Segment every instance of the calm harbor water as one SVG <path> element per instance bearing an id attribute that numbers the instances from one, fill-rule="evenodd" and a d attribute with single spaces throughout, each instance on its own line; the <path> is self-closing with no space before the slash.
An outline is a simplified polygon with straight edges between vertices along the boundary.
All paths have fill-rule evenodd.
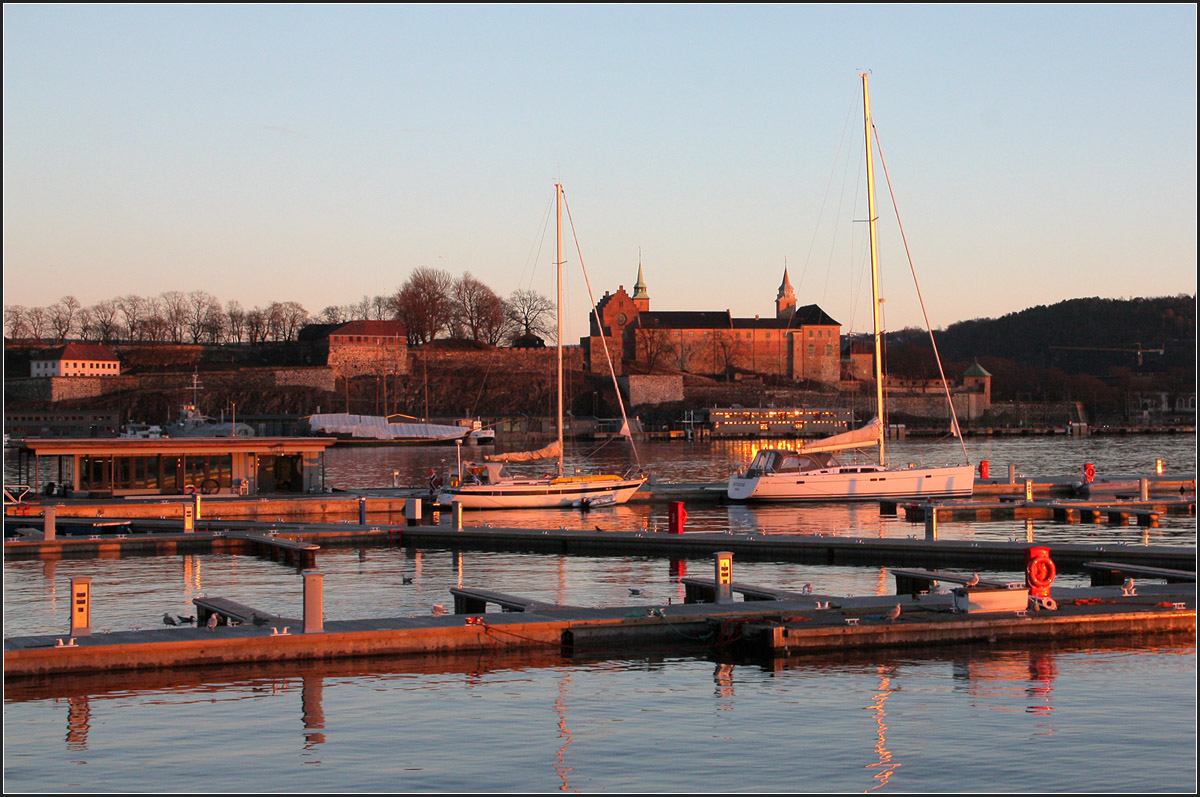
<path id="1" fill-rule="evenodd" d="M 621 651 L 594 651 L 585 658 L 563 659 L 558 650 L 511 654 L 499 646 L 468 656 L 382 659 L 18 682 L 5 685 L 4 787 L 11 791 L 431 791 L 435 792 L 654 791 L 1108 791 L 1193 792 L 1196 784 L 1196 639 L 1156 638 L 1014 648 L 989 644 L 750 662 L 693 654 L 686 644 L 636 657 Z M 581 557 L 374 547 L 322 551 L 326 619 L 428 614 L 434 604 L 450 604 L 450 586 L 474 585 L 576 605 L 659 605 L 684 599 L 675 572 L 709 575 L 711 560 L 676 562 L 650 557 Z M 92 576 L 94 630 L 161 629 L 161 613 L 191 614 L 191 598 L 220 595 L 294 617 L 302 613 L 302 577 L 295 568 L 253 556 L 217 555 L 4 563 L 4 636 L 65 632 L 69 624 L 66 592 L 72 575 Z M 1169 473 L 1195 472 L 1195 437 L 1029 438 L 968 441 L 973 460 L 990 459 L 993 474 L 1070 475 L 1092 461 L 1099 475 L 1148 474 L 1161 457 Z M 924 531 L 868 505 L 795 507 L 688 506 L 688 530 L 905 537 Z M 1196 518 L 1168 518 L 1156 529 L 1015 522 L 939 523 L 941 537 L 1196 545 Z M 391 485 L 394 470 L 405 484 L 421 484 L 455 449 L 336 448 L 326 456 L 326 484 L 350 489 Z M 791 587 L 812 581 L 817 591 L 837 595 L 890 593 L 895 585 L 886 567 L 834 567 L 735 560 L 735 579 Z M 748 443 L 675 443 L 639 445 L 639 455 L 664 481 L 719 482 L 733 459 L 749 458 Z M 470 513 L 466 523 L 654 531 L 666 527 L 665 507 L 631 506 L 579 512 Z M 930 443 L 905 441 L 895 446 L 896 456 L 930 461 Z M 598 453 L 608 468 L 626 464 L 630 454 L 611 445 Z M 1084 577 L 1060 574 L 1058 585 L 1086 584 Z"/>

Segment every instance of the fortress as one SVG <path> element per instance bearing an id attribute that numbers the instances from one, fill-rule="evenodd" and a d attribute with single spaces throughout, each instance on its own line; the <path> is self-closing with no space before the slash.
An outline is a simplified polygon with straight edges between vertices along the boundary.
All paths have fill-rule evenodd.
<path id="1" fill-rule="evenodd" d="M 841 374 L 841 325 L 815 304 L 798 307 L 786 268 L 776 297 L 774 317 L 734 318 L 729 311 L 652 311 L 640 263 L 632 297 L 620 286 L 615 293 L 606 292 L 591 318 L 589 337 L 580 340 L 589 371 L 607 370 L 603 346 L 605 340 L 618 372 L 635 369 L 642 371 L 671 370 L 709 376 L 730 375 L 740 370 L 837 385 Z"/>

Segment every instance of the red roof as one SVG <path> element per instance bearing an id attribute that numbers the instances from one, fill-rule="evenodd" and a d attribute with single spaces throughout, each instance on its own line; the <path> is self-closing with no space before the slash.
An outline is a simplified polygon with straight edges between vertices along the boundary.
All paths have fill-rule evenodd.
<path id="1" fill-rule="evenodd" d="M 59 360 L 74 360 L 119 362 L 119 358 L 112 353 L 107 347 L 101 344 L 88 344 L 71 342 L 57 350 L 46 359 Z"/>

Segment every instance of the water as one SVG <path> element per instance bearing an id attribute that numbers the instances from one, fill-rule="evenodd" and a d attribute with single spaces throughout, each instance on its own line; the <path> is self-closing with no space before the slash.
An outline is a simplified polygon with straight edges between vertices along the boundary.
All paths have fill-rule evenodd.
<path id="1" fill-rule="evenodd" d="M 691 792 L 730 791 L 1194 791 L 1196 780 L 1195 638 L 1098 641 L 1088 646 L 964 646 L 746 662 L 670 648 L 634 658 L 622 651 L 592 651 L 587 659 L 563 659 L 556 650 L 510 653 L 498 646 L 468 656 L 380 659 L 96 676 L 5 684 L 5 787 L 15 791 L 331 791 L 538 792 L 542 791 Z M 654 605 L 684 599 L 669 561 L 650 557 L 596 557 L 380 548 L 322 551 L 326 619 L 428 614 L 457 585 L 478 586 L 574 605 Z M 302 578 L 295 568 L 251 556 L 216 555 L 5 563 L 5 636 L 66 632 L 70 577 L 92 575 L 93 629 L 159 628 L 162 612 L 194 614 L 190 600 L 205 593 L 301 616 Z M 1194 472 L 1195 437 L 1148 436 L 1133 438 L 1022 438 L 971 442 L 972 459 L 991 459 L 993 473 L 1070 474 L 1092 461 L 1100 474 L 1147 474 L 1161 456 L 1170 472 Z M 688 529 L 919 537 L 924 527 L 878 516 L 878 506 L 767 507 L 688 506 Z M 1195 546 L 1195 518 L 1164 518 L 1162 528 L 1070 526 L 1045 522 L 938 523 L 941 537 L 1121 542 Z M 454 449 L 331 449 L 326 458 L 326 483 L 346 488 L 390 485 L 394 469 L 405 484 L 420 484 Z M 807 583 L 828 595 L 887 594 L 895 588 L 887 567 L 837 567 L 735 560 L 736 580 L 786 587 Z M 664 529 L 665 507 L 635 506 L 580 512 L 469 513 L 467 524 Z M 663 480 L 717 482 L 750 445 L 659 443 L 639 447 Z M 897 455 L 926 459 L 930 443 L 897 444 Z M 600 452 L 610 468 L 625 464 L 626 454 L 612 445 Z M 691 574 L 709 575 L 711 559 L 684 561 Z M 1060 573 L 1057 585 L 1086 584 L 1084 577 Z"/>

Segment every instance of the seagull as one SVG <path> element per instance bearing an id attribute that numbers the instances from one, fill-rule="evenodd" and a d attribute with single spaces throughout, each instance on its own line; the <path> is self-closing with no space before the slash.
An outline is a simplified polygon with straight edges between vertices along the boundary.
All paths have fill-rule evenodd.
<path id="1" fill-rule="evenodd" d="M 901 611 L 901 605 L 897 604 L 893 609 L 889 611 L 886 617 L 889 621 L 893 622 L 900 617 Z"/>
<path id="2" fill-rule="evenodd" d="M 813 586 L 811 582 L 804 585 L 801 590 L 801 594 L 808 595 L 812 594 Z"/>
<path id="3" fill-rule="evenodd" d="M 217 626 L 218 622 L 218 614 L 214 613 L 210 615 L 210 616 L 207 622 L 207 628 L 211 630 Z"/>
<path id="4" fill-rule="evenodd" d="M 267 622 L 267 618 L 261 616 L 256 613 L 252 614 L 252 623 L 256 626 L 262 626 Z"/>
<path id="5" fill-rule="evenodd" d="M 965 587 L 973 587 L 978 585 L 980 581 L 979 573 L 975 573 L 972 577 L 965 582 Z"/>
<path id="6" fill-rule="evenodd" d="M 405 584 L 411 584 L 413 583 L 413 579 L 412 577 L 402 576 L 402 583 Z"/>
<path id="7" fill-rule="evenodd" d="M 629 592 L 631 596 L 641 595 L 642 593 L 640 589 L 629 588 Z"/>
<path id="8" fill-rule="evenodd" d="M 443 605 L 439 604 L 435 604 L 432 608 L 432 612 L 434 616 L 439 616 L 448 612 Z"/>
<path id="9" fill-rule="evenodd" d="M 175 626 L 178 624 L 175 618 L 168 613 L 164 613 L 162 620 L 163 623 L 169 626 Z"/>
<path id="10" fill-rule="evenodd" d="M 1126 579 L 1123 585 L 1123 589 L 1128 590 L 1133 588 L 1135 584 L 1135 580 L 1131 577 Z"/>
<path id="11" fill-rule="evenodd" d="M 177 618 L 180 623 L 187 624 L 194 624 L 196 619 L 195 616 L 180 616 Z"/>

